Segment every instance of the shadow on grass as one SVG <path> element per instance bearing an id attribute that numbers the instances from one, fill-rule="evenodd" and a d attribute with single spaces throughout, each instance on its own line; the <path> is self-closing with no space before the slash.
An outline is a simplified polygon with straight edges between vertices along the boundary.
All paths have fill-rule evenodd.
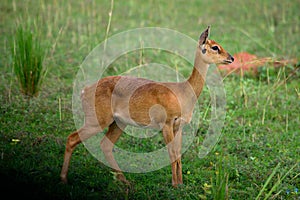
<path id="1" fill-rule="evenodd" d="M 11 170 L 5 172 L 1 171 L 0 175 L 1 185 L 1 192 L 2 196 L 6 196 L 10 199 L 19 198 L 42 199 L 50 199 L 59 198 L 59 196 L 55 194 L 46 191 L 46 189 L 44 185 L 46 183 L 40 183 L 30 179 L 27 174 L 22 174 L 22 173 L 18 171 Z"/>

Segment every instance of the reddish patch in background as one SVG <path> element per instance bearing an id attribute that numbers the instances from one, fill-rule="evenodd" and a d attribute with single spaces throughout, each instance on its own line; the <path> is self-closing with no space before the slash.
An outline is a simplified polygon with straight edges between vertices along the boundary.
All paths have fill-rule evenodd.
<path id="1" fill-rule="evenodd" d="M 289 64 L 296 66 L 297 65 L 297 61 L 296 59 L 284 60 L 286 59 L 280 60 L 275 60 L 274 58 L 266 57 L 262 58 L 258 58 L 256 55 L 250 54 L 246 52 L 241 52 L 234 54 L 234 62 L 228 65 L 221 65 L 217 67 L 227 75 L 234 73 L 240 74 L 243 76 L 246 72 L 250 72 L 250 74 L 255 75 L 257 75 L 258 69 L 258 67 L 264 66 L 266 65 L 276 67 L 281 67 L 285 66 Z"/>

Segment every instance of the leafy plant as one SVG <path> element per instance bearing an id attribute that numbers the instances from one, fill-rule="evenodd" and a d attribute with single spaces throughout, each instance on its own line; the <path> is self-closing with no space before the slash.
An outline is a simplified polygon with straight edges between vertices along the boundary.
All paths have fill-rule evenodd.
<path id="1" fill-rule="evenodd" d="M 17 30 L 14 38 L 14 42 L 12 50 L 13 64 L 13 69 L 19 83 L 21 92 L 25 95 L 30 97 L 37 96 L 39 91 L 41 88 L 42 81 L 46 73 L 46 69 L 43 65 L 43 61 L 45 56 L 45 50 L 41 47 L 39 39 L 28 29 L 25 29 L 20 25 Z"/>

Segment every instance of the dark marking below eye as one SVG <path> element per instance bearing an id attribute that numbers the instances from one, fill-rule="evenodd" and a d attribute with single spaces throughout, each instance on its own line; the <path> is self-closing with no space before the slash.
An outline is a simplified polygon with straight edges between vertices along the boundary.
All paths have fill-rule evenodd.
<path id="1" fill-rule="evenodd" d="M 205 54 L 206 53 L 206 49 L 202 49 L 202 53 Z"/>

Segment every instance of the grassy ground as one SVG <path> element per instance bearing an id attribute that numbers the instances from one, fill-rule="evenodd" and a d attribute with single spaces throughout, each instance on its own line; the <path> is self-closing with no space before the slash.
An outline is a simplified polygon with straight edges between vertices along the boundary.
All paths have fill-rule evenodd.
<path id="1" fill-rule="evenodd" d="M 261 200 L 280 179 L 280 183 L 271 194 L 272 199 L 299 199 L 300 192 L 295 189 L 300 189 L 300 111 L 300 86 L 299 82 L 300 72 L 292 66 L 274 69 L 271 65 L 261 68 L 258 75 L 241 77 L 237 75 L 227 76 L 224 80 L 227 97 L 227 114 L 222 137 L 215 149 L 206 157 L 202 159 L 197 158 L 198 147 L 208 125 L 208 118 L 204 118 L 195 140 L 183 157 L 183 173 L 184 185 L 177 189 L 171 188 L 171 169 L 167 167 L 154 172 L 142 174 L 125 173 L 127 179 L 131 181 L 132 187 L 128 188 L 114 180 L 114 176 L 106 166 L 100 163 L 81 145 L 75 150 L 70 169 L 68 185 L 60 184 L 59 175 L 63 159 L 64 145 L 67 135 L 75 129 L 72 114 L 72 84 L 80 64 L 92 49 L 106 37 L 107 27 L 111 5 L 110 1 L 14 1 L 3 0 L 0 5 L 0 91 L 0 126 L 0 172 L 3 192 L 12 197 L 20 195 L 35 198 L 64 199 L 201 199 L 213 199 L 216 179 L 220 171 L 228 177 L 227 188 L 229 199 L 255 199 L 262 190 Z M 208 24 L 212 25 L 211 37 L 231 53 L 246 51 L 261 57 L 286 58 L 300 58 L 300 28 L 299 1 L 248 1 L 180 1 L 114 1 L 110 30 L 108 36 L 133 28 L 154 26 L 171 28 L 196 39 Z M 17 23 L 28 23 L 38 28 L 47 52 L 45 64 L 49 69 L 39 97 L 28 100 L 21 95 L 12 69 L 10 50 L 12 42 L 11 36 L 15 33 Z M 147 59 L 147 51 L 142 59 L 143 64 L 151 61 L 172 63 L 172 59 L 162 54 L 150 54 Z M 128 67 L 138 65 L 141 60 L 138 51 L 125 59 Z M 117 74 L 122 73 L 122 60 L 118 60 L 108 73 Z M 209 94 L 206 89 L 201 96 L 201 102 L 207 102 Z M 181 70 L 187 75 L 191 69 L 184 65 Z M 129 140 L 125 137 L 119 143 L 125 145 Z M 143 148 L 150 149 L 152 144 L 146 143 Z M 283 179 L 284 174 L 291 169 L 290 173 Z M 265 182 L 270 183 L 263 189 Z M 204 103 L 203 110 L 208 106 Z"/>

